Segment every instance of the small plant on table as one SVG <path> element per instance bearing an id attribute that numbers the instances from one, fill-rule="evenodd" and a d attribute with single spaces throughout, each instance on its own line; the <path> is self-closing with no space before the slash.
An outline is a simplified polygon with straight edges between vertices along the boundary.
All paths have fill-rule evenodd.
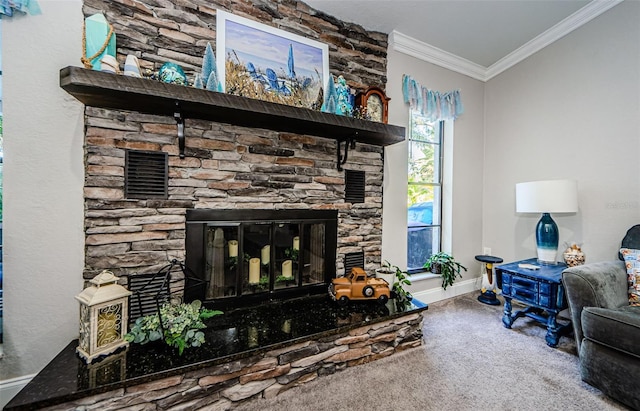
<path id="1" fill-rule="evenodd" d="M 381 268 L 389 272 L 395 273 L 395 278 L 392 287 L 392 292 L 394 293 L 396 305 L 398 309 L 406 308 L 413 298 L 413 297 L 409 291 L 405 290 L 404 286 L 407 286 L 412 284 L 409 278 L 408 271 L 400 269 L 397 265 L 391 265 L 388 261 L 384 261 Z"/>

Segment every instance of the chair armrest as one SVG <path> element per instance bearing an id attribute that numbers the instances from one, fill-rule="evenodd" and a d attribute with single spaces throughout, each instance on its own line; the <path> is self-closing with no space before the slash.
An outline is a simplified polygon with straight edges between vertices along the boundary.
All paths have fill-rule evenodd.
<path id="1" fill-rule="evenodd" d="M 607 261 L 572 267 L 563 271 L 562 278 L 571 315 L 578 353 L 583 336 L 581 320 L 582 309 L 585 307 L 618 308 L 629 304 L 626 268 L 623 261 Z"/>

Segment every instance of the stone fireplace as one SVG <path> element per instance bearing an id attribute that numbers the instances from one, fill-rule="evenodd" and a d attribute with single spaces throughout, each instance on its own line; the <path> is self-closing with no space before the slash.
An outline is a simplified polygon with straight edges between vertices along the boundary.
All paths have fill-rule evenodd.
<path id="1" fill-rule="evenodd" d="M 257 210 L 278 212 L 331 211 L 337 214 L 336 240 L 324 261 L 327 275 L 343 274 L 345 255 L 363 252 L 365 269 L 372 272 L 380 263 L 382 216 L 383 145 L 389 130 L 380 123 L 365 122 L 366 133 L 346 119 L 331 119 L 332 125 L 329 129 L 324 119 L 307 110 L 280 115 L 288 110 L 278 109 L 275 118 L 259 104 L 227 104 L 232 96 L 220 97 L 222 103 L 197 105 L 195 95 L 204 90 L 187 89 L 183 92 L 168 92 L 177 88 L 163 87 L 152 97 L 141 99 L 140 94 L 152 88 L 148 85 L 137 87 L 136 79 L 117 77 L 127 84 L 114 86 L 110 80 L 100 80 L 98 91 L 73 93 L 74 86 L 66 89 L 85 103 L 85 260 L 84 279 L 90 279 L 105 268 L 124 278 L 155 273 L 173 259 L 190 260 L 186 247 L 189 213 L 228 210 Z M 216 7 L 329 44 L 330 71 L 336 75 L 343 75 L 351 87 L 362 90 L 371 85 L 385 86 L 387 36 L 318 12 L 302 2 L 288 0 L 248 2 L 242 0 L 175 2 L 85 0 L 84 7 L 85 16 L 102 11 L 117 32 L 117 59 L 123 63 L 127 54 L 136 54 L 142 67 L 156 69 L 165 61 L 177 62 L 190 77 L 200 68 L 206 43 L 215 44 Z M 148 153 L 156 154 L 163 180 L 150 194 L 136 191 L 135 170 L 131 161 Z M 346 175 L 350 172 L 362 173 L 362 190 L 356 201 L 349 196 Z M 180 150 L 174 110 L 179 101 L 184 119 L 184 154 Z M 344 170 L 339 170 L 336 161 L 354 135 L 357 140 L 356 148 L 349 150 Z M 269 280 L 269 291 L 280 290 L 275 277 Z M 393 130 L 395 142 L 403 139 L 404 130 Z M 272 265 L 273 274 L 283 267 Z M 213 99 L 202 94 L 204 102 Z"/>

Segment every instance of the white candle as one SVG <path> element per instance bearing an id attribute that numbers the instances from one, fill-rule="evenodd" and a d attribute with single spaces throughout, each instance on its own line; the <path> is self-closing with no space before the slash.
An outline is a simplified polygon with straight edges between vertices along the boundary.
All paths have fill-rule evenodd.
<path id="1" fill-rule="evenodd" d="M 300 240 L 299 236 L 295 236 L 293 239 L 293 249 L 295 250 L 299 250 L 299 246 Z"/>
<path id="2" fill-rule="evenodd" d="M 262 264 L 266 265 L 269 264 L 270 260 L 270 245 L 267 245 L 263 247 L 261 251 L 261 258 Z"/>
<path id="3" fill-rule="evenodd" d="M 238 241 L 236 240 L 231 240 L 228 242 L 229 252 L 229 257 L 237 257 L 238 255 Z"/>
<path id="4" fill-rule="evenodd" d="M 255 284 L 259 283 L 260 275 L 260 259 L 256 258 L 251 258 L 249 262 L 249 283 L 251 284 Z"/>
<path id="5" fill-rule="evenodd" d="M 292 276 L 292 261 L 290 260 L 285 260 L 282 264 L 282 273 L 283 277 L 291 278 Z"/>
<path id="6" fill-rule="evenodd" d="M 252 348 L 258 346 L 259 341 L 258 340 L 258 331 L 257 327 L 253 326 L 249 326 L 248 329 L 248 346 Z"/>
<path id="7" fill-rule="evenodd" d="M 286 319 L 288 320 L 285 320 L 282 326 L 282 331 L 288 334 L 291 332 L 291 319 Z"/>

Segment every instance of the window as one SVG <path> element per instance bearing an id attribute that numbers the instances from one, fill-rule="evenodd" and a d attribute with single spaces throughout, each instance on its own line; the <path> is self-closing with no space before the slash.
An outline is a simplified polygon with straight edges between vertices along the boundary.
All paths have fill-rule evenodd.
<path id="1" fill-rule="evenodd" d="M 430 122 L 423 116 L 416 112 L 412 112 L 410 122 L 408 170 L 408 247 L 407 266 L 410 273 L 420 271 L 427 260 L 432 254 L 440 251 L 441 243 L 442 185 L 442 146 L 444 131 L 444 121 Z"/>

